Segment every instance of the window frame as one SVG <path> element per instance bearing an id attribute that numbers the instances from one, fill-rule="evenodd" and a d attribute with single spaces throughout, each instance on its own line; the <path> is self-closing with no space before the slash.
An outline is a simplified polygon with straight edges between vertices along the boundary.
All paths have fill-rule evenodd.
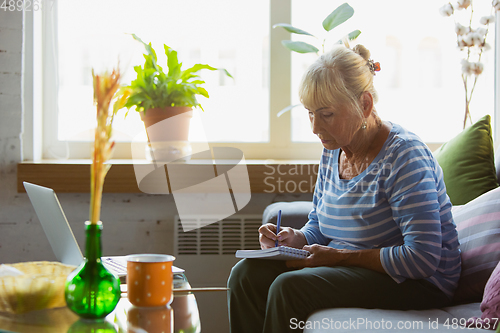
<path id="1" fill-rule="evenodd" d="M 22 160 L 42 160 L 51 155 L 60 160 L 89 159 L 91 142 L 65 142 L 56 140 L 57 126 L 57 99 L 56 90 L 45 88 L 56 85 L 57 68 L 56 47 L 47 32 L 57 33 L 56 20 L 51 20 L 57 9 L 57 0 L 43 0 L 48 7 L 38 11 L 25 12 L 23 106 Z M 273 24 L 291 21 L 292 4 L 290 0 L 270 0 L 270 47 L 269 118 L 270 130 L 269 141 L 262 143 L 210 142 L 211 147 L 225 147 L 229 146 L 241 149 L 244 153 L 246 159 L 275 160 L 318 160 L 322 147 L 320 143 L 293 142 L 291 132 L 291 112 L 287 112 L 278 117 L 278 111 L 291 104 L 292 99 L 291 82 L 291 53 L 281 45 L 281 40 L 290 38 L 290 34 L 283 29 L 272 29 Z M 494 142 L 498 145 L 500 137 L 500 98 L 500 57 L 500 29 L 499 14 L 497 13 L 495 41 L 495 122 L 492 126 L 494 134 Z M 116 143 L 114 158 L 130 158 L 130 143 Z M 437 148 L 441 143 L 427 143 L 432 150 Z M 49 155 L 47 151 L 48 146 L 55 146 L 55 152 Z M 191 144 L 195 152 L 200 144 L 195 142 Z M 43 61 L 50 58 L 54 61 Z"/>

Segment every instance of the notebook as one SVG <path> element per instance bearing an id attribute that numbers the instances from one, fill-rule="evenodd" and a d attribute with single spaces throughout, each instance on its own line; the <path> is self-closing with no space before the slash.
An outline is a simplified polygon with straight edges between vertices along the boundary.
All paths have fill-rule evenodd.
<path id="1" fill-rule="evenodd" d="M 83 256 L 54 190 L 50 188 L 44 187 L 26 182 L 23 182 L 24 186 L 54 253 L 58 261 L 65 264 L 78 266 L 83 260 Z M 119 277 L 124 278 L 127 273 L 127 265 L 126 256 L 112 256 L 110 257 L 102 257 L 102 261 L 105 266 Z M 174 274 L 179 273 L 184 273 L 183 269 L 173 266 L 172 269 Z"/>
<path id="2" fill-rule="evenodd" d="M 280 246 L 276 247 L 259 250 L 238 250 L 235 254 L 237 258 L 257 258 L 261 259 L 284 260 L 303 259 L 307 258 L 310 254 L 308 251 L 285 246 Z"/>

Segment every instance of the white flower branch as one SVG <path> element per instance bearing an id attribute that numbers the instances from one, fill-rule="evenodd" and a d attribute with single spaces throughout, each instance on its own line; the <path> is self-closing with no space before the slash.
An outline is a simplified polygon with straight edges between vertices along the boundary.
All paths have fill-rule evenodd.
<path id="1" fill-rule="evenodd" d="M 500 10 L 500 0 L 493 0 L 490 15 L 481 17 L 479 21 L 480 27 L 473 29 L 472 25 L 473 23 L 474 9 L 472 0 L 458 0 L 455 4 L 449 3 L 442 6 L 439 10 L 442 16 L 449 17 L 454 15 L 461 10 L 469 11 L 469 24 L 465 26 L 455 20 L 455 32 L 457 36 L 457 45 L 460 50 L 466 52 L 465 58 L 461 61 L 462 69 L 462 76 L 465 92 L 465 113 L 463 126 L 465 128 L 468 118 L 472 124 L 472 121 L 469 108 L 472 97 L 479 75 L 483 72 L 484 66 L 481 62 L 482 53 L 492 48 L 486 41 L 489 25 L 495 22 L 494 12 Z M 472 87 L 467 80 L 473 77 Z"/>

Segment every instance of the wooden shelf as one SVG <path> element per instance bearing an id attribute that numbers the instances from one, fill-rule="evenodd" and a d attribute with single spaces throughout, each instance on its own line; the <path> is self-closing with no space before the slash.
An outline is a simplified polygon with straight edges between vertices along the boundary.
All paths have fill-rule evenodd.
<path id="1" fill-rule="evenodd" d="M 247 160 L 246 164 L 252 193 L 311 193 L 314 189 L 318 167 L 318 161 L 288 160 Z M 17 192 L 25 192 L 23 181 L 25 181 L 52 188 L 57 192 L 65 192 L 88 193 L 90 186 L 90 160 L 43 160 L 38 162 L 26 161 L 17 164 Z M 111 160 L 112 165 L 106 177 L 103 191 L 109 193 L 142 193 L 138 187 L 134 170 L 134 165 L 131 160 Z M 193 160 L 186 163 L 178 164 L 180 167 L 175 174 L 177 181 L 189 183 L 192 178 L 197 176 L 199 168 L 216 167 L 209 161 Z M 218 164 L 235 164 L 231 161 L 226 161 Z M 139 164 L 152 165 L 146 161 L 140 161 Z"/>

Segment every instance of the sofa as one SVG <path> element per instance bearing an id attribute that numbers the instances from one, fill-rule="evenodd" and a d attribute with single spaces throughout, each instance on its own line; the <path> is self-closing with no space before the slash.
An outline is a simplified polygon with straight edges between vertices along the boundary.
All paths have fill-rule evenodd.
<path id="1" fill-rule="evenodd" d="M 446 185 L 453 205 L 452 212 L 457 228 L 462 259 L 462 272 L 452 305 L 441 309 L 417 310 L 393 310 L 350 308 L 324 309 L 311 314 L 306 322 L 294 323 L 294 328 L 310 333 L 331 332 L 428 332 L 448 332 L 458 330 L 484 331 L 493 328 L 500 314 L 500 158 L 500 148 L 497 152 L 495 161 L 489 118 L 485 118 L 472 126 L 444 145 L 434 154 L 443 170 Z M 278 211 L 282 210 L 282 225 L 299 229 L 303 226 L 312 207 L 312 203 L 307 201 L 277 202 L 268 205 L 263 214 L 263 223 L 276 223 Z M 464 159 L 470 159 L 465 164 Z"/>

